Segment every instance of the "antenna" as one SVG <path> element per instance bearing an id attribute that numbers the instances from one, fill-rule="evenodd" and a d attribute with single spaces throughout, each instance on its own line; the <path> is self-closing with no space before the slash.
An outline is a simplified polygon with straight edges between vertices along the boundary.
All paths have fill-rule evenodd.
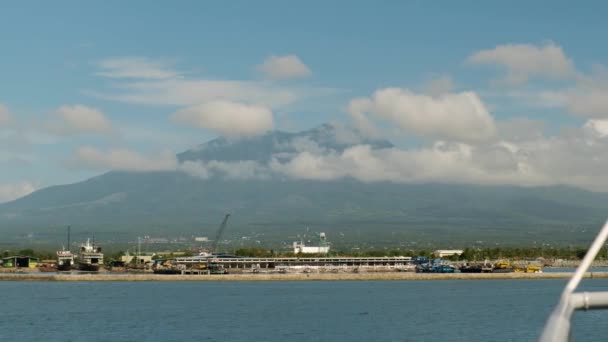
<path id="1" fill-rule="evenodd" d="M 70 241 L 71 243 L 70 238 L 71 228 L 68 224 L 67 231 L 67 242 L 68 250 L 69 252 L 71 250 Z"/>

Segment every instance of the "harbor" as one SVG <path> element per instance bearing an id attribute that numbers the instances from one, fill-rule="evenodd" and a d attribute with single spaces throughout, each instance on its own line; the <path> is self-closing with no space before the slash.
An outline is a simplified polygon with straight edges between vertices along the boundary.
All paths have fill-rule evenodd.
<path id="1" fill-rule="evenodd" d="M 555 262 L 542 258 L 529 258 L 468 260 L 463 249 L 440 249 L 415 256 L 394 255 L 390 256 L 358 256 L 340 255 L 330 251 L 331 245 L 324 232 L 316 233 L 313 239 L 294 241 L 290 252 L 268 253 L 275 256 L 256 256 L 256 250 L 245 250 L 244 255 L 223 253 L 219 245 L 231 214 L 225 214 L 213 241 L 204 240 L 209 246 L 190 246 L 188 251 L 183 252 L 175 251 L 152 253 L 141 252 L 141 239 L 137 239 L 137 247 L 120 254 L 109 257 L 103 254 L 100 244 L 88 238 L 79 245 L 79 254 L 72 254 L 69 248 L 71 244 L 70 226 L 67 230 L 67 249 L 63 247 L 57 251 L 55 260 L 43 259 L 21 254 L 0 259 L 0 279 L 38 280 L 42 279 L 63 280 L 189 280 L 193 277 L 199 279 L 244 280 L 373 280 L 463 279 L 543 279 L 543 267 L 550 267 Z M 552 272 L 546 278 L 567 277 L 567 272 L 562 275 Z M 604 277 L 601 273 L 595 277 Z"/>
<path id="2" fill-rule="evenodd" d="M 478 273 L 474 274 L 460 273 L 444 273 L 440 274 L 428 273 L 383 272 L 371 273 L 268 273 L 256 274 L 248 273 L 219 275 L 213 274 L 202 276 L 194 274 L 164 275 L 149 273 L 115 273 L 109 272 L 90 274 L 92 273 L 28 273 L 12 272 L 10 273 L 0 273 L 0 281 L 49 281 L 72 282 L 97 282 L 102 281 L 117 282 L 127 282 L 150 281 L 156 282 L 175 281 L 244 281 L 248 282 L 261 281 L 395 281 L 460 280 L 520 280 L 527 279 L 531 280 L 548 279 L 567 279 L 572 276 L 572 272 L 517 273 Z M 593 279 L 608 279 L 608 272 L 601 272 L 587 272 L 584 278 Z"/>

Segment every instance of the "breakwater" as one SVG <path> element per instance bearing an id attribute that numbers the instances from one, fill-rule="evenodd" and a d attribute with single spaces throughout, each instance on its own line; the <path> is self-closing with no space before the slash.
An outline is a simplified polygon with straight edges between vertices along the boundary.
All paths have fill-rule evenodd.
<path id="1" fill-rule="evenodd" d="M 215 275 L 169 275 L 147 274 L 125 274 L 111 273 L 89 274 L 61 274 L 39 273 L 10 273 L 0 274 L 0 281 L 67 281 L 71 282 L 110 281 L 230 281 L 323 281 L 358 280 L 362 281 L 369 280 L 486 280 L 525 279 L 566 279 L 572 276 L 572 272 L 528 273 L 447 273 L 443 274 L 395 272 L 375 273 L 310 273 L 304 274 L 300 273 L 286 274 L 237 274 Z M 608 278 L 608 272 L 586 272 L 585 278 Z"/>

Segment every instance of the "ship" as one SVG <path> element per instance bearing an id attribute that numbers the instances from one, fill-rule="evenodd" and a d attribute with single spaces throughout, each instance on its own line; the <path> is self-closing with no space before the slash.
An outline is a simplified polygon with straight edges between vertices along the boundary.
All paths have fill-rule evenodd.
<path id="1" fill-rule="evenodd" d="M 56 252 L 57 256 L 57 270 L 60 271 L 70 271 L 72 267 L 74 264 L 74 256 L 71 251 L 63 249 L 64 250 L 61 250 Z"/>
<path id="2" fill-rule="evenodd" d="M 319 235 L 319 242 L 318 246 L 306 246 L 303 240 L 293 242 L 293 254 L 329 254 L 330 247 L 327 241 L 325 232 L 321 232 Z"/>
<path id="3" fill-rule="evenodd" d="M 88 238 L 86 243 L 81 245 L 79 258 L 78 259 L 78 268 L 82 271 L 90 271 L 94 272 L 98 271 L 101 265 L 103 265 L 103 255 L 101 252 L 101 247 L 91 243 Z"/>
<path id="4" fill-rule="evenodd" d="M 70 250 L 69 251 L 70 245 L 70 225 L 67 228 L 67 242 L 68 250 L 65 249 L 65 247 L 60 250 L 56 251 L 57 259 L 56 267 L 58 271 L 70 271 L 74 263 L 74 256 Z"/>

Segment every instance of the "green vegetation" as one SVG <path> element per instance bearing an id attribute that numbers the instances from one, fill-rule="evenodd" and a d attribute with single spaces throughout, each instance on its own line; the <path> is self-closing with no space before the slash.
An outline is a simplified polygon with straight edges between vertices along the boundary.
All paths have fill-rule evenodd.
<path id="1" fill-rule="evenodd" d="M 477 261 L 503 259 L 534 259 L 539 258 L 552 259 L 579 260 L 583 258 L 586 252 L 586 248 L 578 247 L 554 247 L 550 248 L 530 247 L 506 247 L 502 248 L 465 248 L 462 256 L 453 256 L 445 258 L 454 261 L 462 260 Z M 360 257 L 424 256 L 433 258 L 433 251 L 429 249 L 410 249 L 406 250 L 396 249 L 369 250 L 361 251 L 332 250 L 329 254 L 316 254 L 296 255 L 291 252 L 281 251 L 259 247 L 243 247 L 233 250 L 232 254 L 245 257 L 342 257 L 347 256 Z M 45 250 L 36 251 L 30 248 L 16 250 L 4 250 L 1 255 L 5 257 L 16 255 L 32 256 L 43 260 L 56 258 L 55 252 Z M 182 251 L 155 256 L 155 259 L 171 259 L 177 257 L 190 256 L 195 254 L 191 251 Z M 119 260 L 125 252 L 105 253 L 105 260 Z M 602 248 L 597 259 L 608 260 L 608 248 Z"/>
<path id="2" fill-rule="evenodd" d="M 534 259 L 539 258 L 552 259 L 581 260 L 584 256 L 587 248 L 575 247 L 549 248 L 529 248 L 515 247 L 513 248 L 465 248 L 462 256 L 453 256 L 445 258 L 454 261 L 460 260 L 477 261 L 482 261 L 486 259 L 493 260 L 505 258 L 510 259 Z M 431 258 L 433 257 L 433 250 L 369 250 L 359 252 L 333 251 L 327 255 L 316 254 L 299 255 L 302 257 L 322 257 L 343 256 L 364 257 L 425 256 Z M 290 252 L 282 252 L 278 253 L 272 250 L 256 247 L 238 249 L 233 253 L 238 256 L 261 257 L 292 257 L 297 256 Z M 608 260 L 608 249 L 604 248 L 599 253 L 598 259 Z"/>

